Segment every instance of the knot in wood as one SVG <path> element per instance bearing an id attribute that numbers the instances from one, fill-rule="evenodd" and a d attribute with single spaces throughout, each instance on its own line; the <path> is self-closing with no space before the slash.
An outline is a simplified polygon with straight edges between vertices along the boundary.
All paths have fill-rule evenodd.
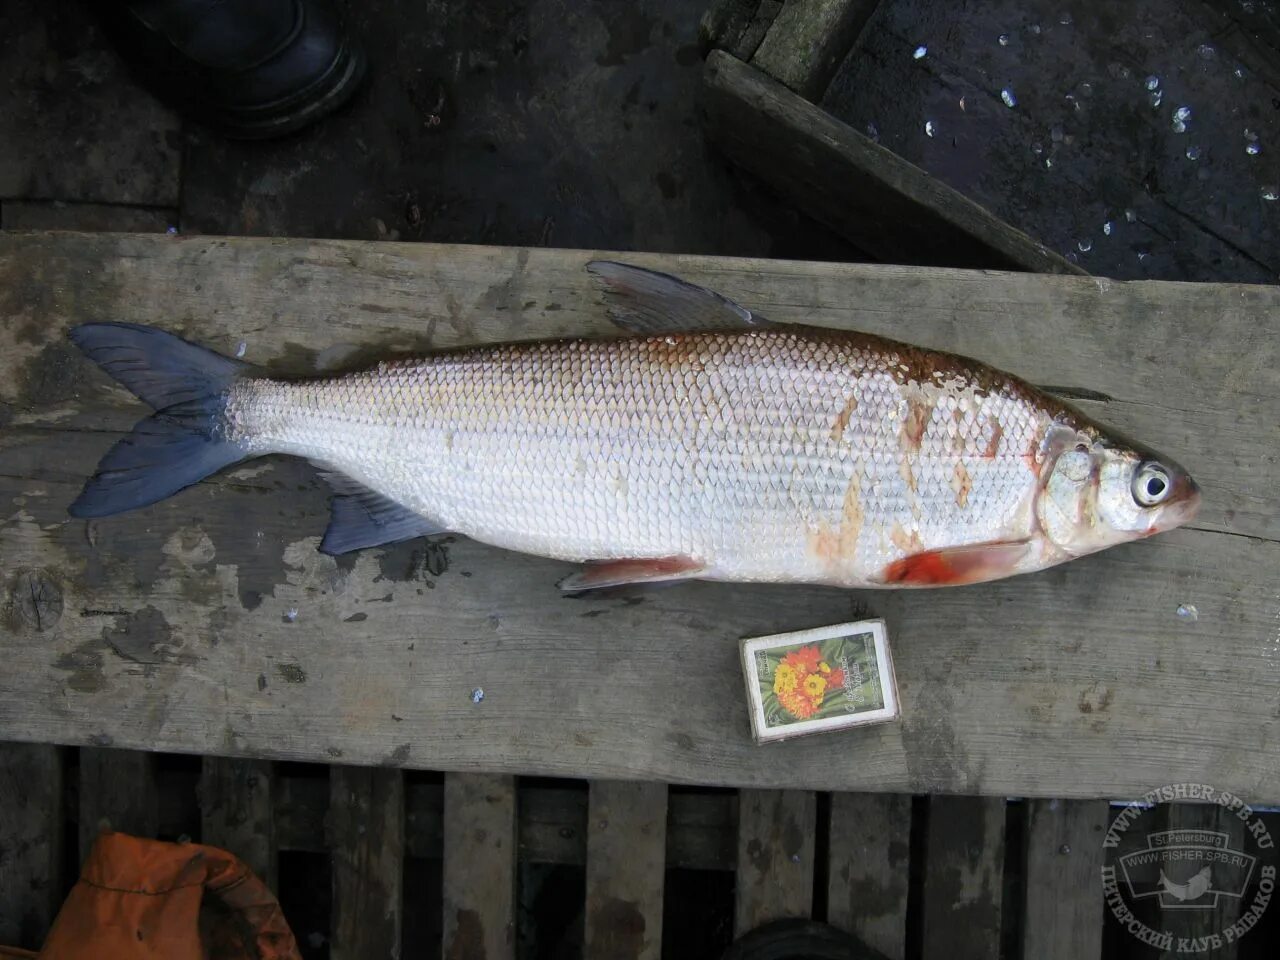
<path id="1" fill-rule="evenodd" d="M 47 571 L 36 569 L 26 569 L 18 572 L 11 587 L 11 601 L 23 623 L 38 631 L 48 631 L 62 618 L 64 606 L 62 591 L 55 579 Z"/>

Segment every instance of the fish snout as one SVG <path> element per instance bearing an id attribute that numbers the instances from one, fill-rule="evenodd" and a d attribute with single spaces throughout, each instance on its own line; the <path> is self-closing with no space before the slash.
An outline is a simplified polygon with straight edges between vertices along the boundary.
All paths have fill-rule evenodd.
<path id="1" fill-rule="evenodd" d="M 1180 472 L 1175 478 L 1173 490 L 1166 508 L 1172 521 L 1171 526 L 1186 524 L 1198 514 L 1202 499 L 1200 487 L 1188 473 Z"/>

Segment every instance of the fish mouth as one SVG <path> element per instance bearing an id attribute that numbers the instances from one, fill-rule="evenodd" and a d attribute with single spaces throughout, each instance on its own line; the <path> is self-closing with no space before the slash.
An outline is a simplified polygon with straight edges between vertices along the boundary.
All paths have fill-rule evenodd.
<path id="1" fill-rule="evenodd" d="M 1184 473 L 1176 481 L 1173 493 L 1171 506 L 1180 517 L 1179 523 L 1184 523 L 1194 518 L 1198 513 L 1202 499 L 1201 491 L 1197 483 L 1188 475 Z"/>
<path id="2" fill-rule="evenodd" d="M 1169 500 L 1160 508 L 1156 521 L 1147 531 L 1148 535 L 1167 531 L 1186 524 L 1198 514 L 1202 500 L 1201 490 L 1196 482 L 1185 472 L 1179 472 L 1175 479 Z"/>

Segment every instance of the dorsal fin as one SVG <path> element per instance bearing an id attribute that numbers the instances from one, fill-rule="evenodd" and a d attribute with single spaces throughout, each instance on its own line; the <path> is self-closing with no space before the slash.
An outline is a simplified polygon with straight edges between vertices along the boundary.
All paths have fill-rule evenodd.
<path id="1" fill-rule="evenodd" d="M 321 469 L 321 475 L 335 492 L 331 502 L 331 518 L 320 547 L 322 552 L 333 555 L 343 554 L 358 549 L 449 532 L 438 524 L 340 473 Z"/>
<path id="2" fill-rule="evenodd" d="M 601 282 L 605 290 L 611 320 L 629 333 L 648 335 L 749 330 L 769 328 L 770 322 L 715 292 L 666 274 L 612 261 L 597 260 L 587 263 L 587 270 Z"/>

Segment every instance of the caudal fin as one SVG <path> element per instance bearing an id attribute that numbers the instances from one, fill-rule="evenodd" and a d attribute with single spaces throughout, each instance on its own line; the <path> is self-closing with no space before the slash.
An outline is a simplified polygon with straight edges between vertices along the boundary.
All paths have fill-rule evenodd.
<path id="1" fill-rule="evenodd" d="M 95 323 L 78 326 L 69 333 L 74 343 L 109 374 L 158 412 L 137 424 L 131 434 L 117 443 L 106 455 L 68 512 L 75 517 L 103 517 L 155 503 L 249 455 L 242 446 L 227 440 L 224 419 L 228 390 L 250 367 L 152 327 L 123 323 Z"/>

